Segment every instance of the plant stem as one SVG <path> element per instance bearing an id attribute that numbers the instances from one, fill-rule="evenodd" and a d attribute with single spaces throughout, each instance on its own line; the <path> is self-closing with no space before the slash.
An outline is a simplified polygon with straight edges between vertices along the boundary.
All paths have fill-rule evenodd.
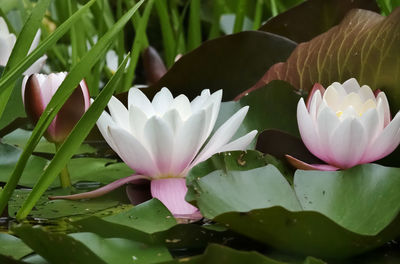
<path id="1" fill-rule="evenodd" d="M 61 171 L 59 175 L 59 177 L 62 189 L 63 188 L 67 188 L 72 186 L 69 173 L 68 171 L 67 164 Z M 63 143 L 55 143 L 56 151 L 58 151 L 62 144 Z"/>

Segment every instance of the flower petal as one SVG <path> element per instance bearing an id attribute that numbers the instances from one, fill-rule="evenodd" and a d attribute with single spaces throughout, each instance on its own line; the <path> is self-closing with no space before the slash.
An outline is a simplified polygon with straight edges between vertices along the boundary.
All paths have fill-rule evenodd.
<path id="1" fill-rule="evenodd" d="M 360 85 L 359 84 L 355 78 L 350 78 L 342 84 L 342 86 L 348 94 L 353 93 L 358 93 L 359 89 L 360 89 Z"/>
<path id="2" fill-rule="evenodd" d="M 381 107 L 383 108 L 384 112 L 384 127 L 385 127 L 389 124 L 391 119 L 391 115 L 388 101 L 386 96 L 384 92 L 380 92 L 377 97 L 378 106 L 379 108 L 379 103 L 380 101 L 382 105 Z"/>
<path id="3" fill-rule="evenodd" d="M 74 200 L 86 199 L 98 197 L 108 193 L 125 184 L 141 179 L 145 179 L 149 180 L 151 178 L 141 175 L 139 175 L 135 174 L 125 178 L 119 179 L 111 183 L 92 191 L 77 194 L 62 196 L 53 196 L 47 197 L 51 200 L 59 199 Z"/>
<path id="4" fill-rule="evenodd" d="M 154 97 L 152 101 L 153 106 L 155 110 L 160 116 L 164 114 L 169 108 L 171 104 L 173 101 L 173 97 L 170 91 L 165 87 L 163 87 Z"/>
<path id="5" fill-rule="evenodd" d="M 232 151 L 236 151 L 240 150 L 244 151 L 253 140 L 257 134 L 258 132 L 257 130 L 253 130 L 245 135 L 223 146 L 218 150 L 221 152 Z"/>
<path id="6" fill-rule="evenodd" d="M 197 208 L 185 201 L 185 197 L 187 190 L 186 184 L 184 178 L 169 178 L 165 179 L 151 180 L 151 193 L 154 198 L 156 198 L 162 202 L 174 216 L 177 215 L 191 215 L 197 212 L 198 210 Z"/>
<path id="7" fill-rule="evenodd" d="M 376 102 L 376 99 L 374 94 L 369 86 L 365 85 L 363 85 L 358 92 L 358 94 L 363 102 L 365 102 L 369 100 L 374 100 L 372 101 Z"/>
<path id="8" fill-rule="evenodd" d="M 1 18 L 0 16 L 0 33 L 3 34 L 9 34 L 9 30 L 7 24 L 2 16 Z"/>
<path id="9" fill-rule="evenodd" d="M 10 34 L 8 35 L 0 35 L 0 48 L 1 46 L 0 55 L 0 66 L 6 66 L 6 65 L 11 54 L 11 53 L 16 41 L 16 37 L 14 34 Z"/>
<path id="10" fill-rule="evenodd" d="M 289 163 L 294 167 L 298 169 L 305 170 L 312 170 L 331 171 L 335 171 L 339 169 L 339 168 L 336 167 L 331 165 L 325 164 L 309 164 L 294 157 L 290 155 L 285 155 L 286 158 Z"/>
<path id="11" fill-rule="evenodd" d="M 209 141 L 200 153 L 196 158 L 192 165 L 192 166 L 207 159 L 217 152 L 219 152 L 220 148 L 230 141 L 230 140 L 236 132 L 239 127 L 243 121 L 247 113 L 249 107 L 245 106 L 238 111 L 223 124 L 218 129 L 210 139 Z"/>
<path id="12" fill-rule="evenodd" d="M 304 100 L 302 97 L 299 101 L 297 108 L 297 118 L 299 130 L 302 139 L 308 150 L 316 156 L 318 157 L 323 156 L 323 152 L 321 150 L 320 152 L 319 142 L 318 140 L 319 136 L 317 133 L 316 128 L 309 114 L 305 105 Z"/>
<path id="13" fill-rule="evenodd" d="M 110 112 L 112 118 L 117 125 L 123 128 L 128 131 L 130 131 L 129 120 L 129 116 L 128 111 L 124 105 L 116 98 L 113 95 L 108 103 L 108 108 Z"/>
<path id="14" fill-rule="evenodd" d="M 117 149 L 114 149 L 125 163 L 139 174 L 152 177 L 159 174 L 159 170 L 151 156 L 149 152 L 141 142 L 140 142 L 128 132 L 123 129 L 118 127 L 110 126 L 108 129 L 112 140 Z"/>
<path id="15" fill-rule="evenodd" d="M 352 167 L 359 164 L 367 146 L 368 142 L 364 128 L 358 119 L 352 118 L 345 118 L 340 124 L 333 132 L 330 139 L 330 149 L 331 149 L 333 165 L 344 169 Z"/>
<path id="16" fill-rule="evenodd" d="M 180 95 L 174 99 L 171 105 L 171 108 L 176 109 L 179 113 L 182 119 L 182 120 L 186 120 L 192 113 L 190 101 L 189 100 L 185 95 L 182 94 Z"/>
<path id="17" fill-rule="evenodd" d="M 400 112 L 398 112 L 394 118 L 370 146 L 366 152 L 362 160 L 364 164 L 365 163 L 374 162 L 372 161 L 378 160 L 386 156 L 395 150 L 398 146 L 400 142 Z"/>
<path id="18" fill-rule="evenodd" d="M 188 171 L 184 171 L 189 165 L 195 157 L 198 152 L 205 141 L 204 136 L 206 132 L 205 120 L 207 114 L 205 109 L 201 111 L 196 113 L 186 120 L 177 132 L 175 138 L 174 147 L 174 151 L 172 157 L 172 161 L 171 172 L 177 175 L 184 174 Z M 211 109 L 209 107 L 209 112 Z"/>
<path id="19" fill-rule="evenodd" d="M 322 96 L 325 92 L 325 88 L 320 84 L 319 83 L 315 83 L 313 86 L 312 90 L 309 93 L 306 102 L 307 109 L 310 111 L 310 106 L 311 102 L 313 99 L 316 92 L 318 91 L 321 98 L 322 98 Z"/>
<path id="20" fill-rule="evenodd" d="M 144 128 L 148 118 L 144 112 L 139 108 L 135 106 L 132 105 L 129 109 L 129 120 L 130 130 L 129 130 L 132 134 L 134 136 L 140 141 L 144 140 Z"/>
<path id="21" fill-rule="evenodd" d="M 108 131 L 108 127 L 112 126 L 116 126 L 115 122 L 113 120 L 109 114 L 105 111 L 104 110 L 96 123 L 100 132 L 101 133 L 103 137 L 113 150 L 117 152 L 118 150 L 114 143 L 114 142 L 111 137 L 111 136 Z"/>
<path id="22" fill-rule="evenodd" d="M 141 109 L 149 117 L 155 114 L 155 112 L 153 106 L 149 100 L 143 92 L 137 88 L 131 88 L 128 93 L 128 106 L 132 105 L 137 107 Z"/>
<path id="23" fill-rule="evenodd" d="M 317 119 L 317 126 L 319 138 L 315 138 L 314 140 L 319 140 L 321 149 L 324 152 L 320 152 L 318 157 L 328 163 L 331 163 L 331 152 L 329 140 L 333 132 L 340 122 L 338 118 L 331 108 L 325 107 L 319 112 Z"/>
<path id="24" fill-rule="evenodd" d="M 183 122 L 177 110 L 175 109 L 170 109 L 164 114 L 162 118 L 168 123 L 172 130 L 174 134 L 176 134 L 178 130 L 179 130 L 183 123 Z"/>
<path id="25" fill-rule="evenodd" d="M 156 166 L 158 167 L 160 174 L 169 175 L 170 171 L 172 157 L 171 153 L 175 152 L 174 151 L 174 138 L 173 133 L 170 127 L 164 120 L 157 116 L 154 116 L 149 119 L 145 125 L 144 130 L 144 137 L 146 140 L 146 144 L 147 148 L 152 156 Z"/>

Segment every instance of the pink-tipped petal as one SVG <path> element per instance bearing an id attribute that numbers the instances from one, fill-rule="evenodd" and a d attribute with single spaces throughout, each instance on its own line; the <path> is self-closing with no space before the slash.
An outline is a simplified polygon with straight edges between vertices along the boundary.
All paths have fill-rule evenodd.
<path id="1" fill-rule="evenodd" d="M 305 170 L 312 170 L 331 171 L 335 171 L 339 169 L 339 168 L 336 167 L 328 164 L 309 164 L 305 162 L 295 158 L 290 155 L 285 155 L 286 158 L 289 163 L 294 167 L 298 169 Z"/>
<path id="2" fill-rule="evenodd" d="M 151 193 L 154 198 L 156 198 L 162 202 L 174 216 L 189 216 L 197 213 L 198 209 L 192 205 L 185 201 L 185 197 L 187 190 L 186 184 L 184 178 L 167 178 L 165 179 L 151 180 Z"/>
<path id="3" fill-rule="evenodd" d="M 85 106 L 85 110 L 86 112 L 89 107 L 91 103 L 91 97 L 90 99 L 89 89 L 87 85 L 85 80 L 82 80 L 80 83 L 80 87 L 82 90 L 84 98 Z"/>
<path id="4" fill-rule="evenodd" d="M 62 196 L 53 196 L 47 197 L 51 200 L 60 199 L 73 200 L 86 199 L 99 197 L 112 191 L 119 187 L 128 183 L 142 179 L 150 180 L 150 178 L 142 175 L 136 175 L 136 174 L 125 178 L 119 179 L 111 183 L 92 191 L 88 192 L 70 195 Z"/>
<path id="5" fill-rule="evenodd" d="M 384 111 L 384 127 L 385 127 L 389 124 L 391 119 L 391 115 L 388 101 L 386 96 L 384 92 L 379 92 L 376 99 L 377 99 L 378 102 L 381 101 L 382 107 Z"/>
<path id="6" fill-rule="evenodd" d="M 363 163 L 367 163 L 375 161 L 380 159 L 388 155 L 395 150 L 398 146 L 400 142 L 400 112 L 398 112 L 394 118 L 389 124 L 376 139 L 373 143 L 368 149 L 365 153 L 364 157 L 362 159 Z"/>
<path id="7" fill-rule="evenodd" d="M 322 151 L 320 151 L 319 142 L 318 140 L 319 136 L 314 126 L 313 122 L 305 105 L 303 98 L 302 97 L 299 101 L 297 108 L 297 118 L 299 130 L 302 139 L 304 143 L 310 152 L 316 156 L 319 157 L 323 156 Z"/>
<path id="8" fill-rule="evenodd" d="M 325 92 L 325 88 L 320 84 L 319 83 L 315 83 L 307 98 L 306 105 L 308 110 L 310 110 L 310 108 L 311 102 L 313 98 L 315 93 L 318 91 L 319 91 L 321 96 L 323 96 L 324 92 Z"/>

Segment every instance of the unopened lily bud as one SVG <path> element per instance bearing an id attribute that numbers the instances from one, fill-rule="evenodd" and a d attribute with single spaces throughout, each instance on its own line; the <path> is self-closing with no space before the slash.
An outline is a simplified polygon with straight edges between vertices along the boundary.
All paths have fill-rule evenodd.
<path id="1" fill-rule="evenodd" d="M 33 123 L 36 123 L 39 119 L 44 110 L 59 87 L 64 80 L 67 74 L 66 72 L 62 72 L 58 73 L 53 73 L 49 75 L 41 74 L 34 74 L 29 76 L 25 76 L 22 87 L 22 95 L 26 113 Z M 90 99 L 87 85 L 83 79 L 78 86 L 64 104 L 46 131 L 45 136 L 50 142 L 60 143 L 64 141 L 79 120 L 88 108 L 90 104 Z"/>

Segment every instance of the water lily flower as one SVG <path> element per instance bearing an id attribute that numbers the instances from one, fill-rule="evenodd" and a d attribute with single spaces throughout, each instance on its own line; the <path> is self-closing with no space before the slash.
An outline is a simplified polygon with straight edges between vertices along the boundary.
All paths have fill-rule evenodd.
<path id="1" fill-rule="evenodd" d="M 27 114 L 34 124 L 36 123 L 53 96 L 65 78 L 67 74 L 66 72 L 61 72 L 59 73 L 53 73 L 49 75 L 41 74 L 34 74 L 29 76 L 25 76 L 23 80 L 22 91 L 24 105 Z M 54 119 L 51 123 L 44 136 L 50 141 L 58 144 L 62 143 L 69 134 L 75 125 L 89 107 L 90 103 L 89 91 L 84 80 L 82 80 L 79 85 L 67 100 Z"/>
<path id="2" fill-rule="evenodd" d="M 361 164 L 373 162 L 386 156 L 396 149 L 400 142 L 400 116 L 398 112 L 392 121 L 389 106 L 385 93 L 378 91 L 375 95 L 368 85 L 360 86 L 353 77 L 342 84 L 336 82 L 330 85 L 326 90 L 320 85 L 316 84 L 311 92 L 306 106 L 304 100 L 300 99 L 297 109 L 297 117 L 300 134 L 305 146 L 316 156 L 328 164 L 322 165 L 310 165 L 308 168 L 325 170 L 346 169 Z M 291 159 L 292 163 L 306 169 L 307 164 Z"/>
<path id="3" fill-rule="evenodd" d="M 10 33 L 7 25 L 4 19 L 0 16 L 0 48 L 1 46 L 0 53 L 0 66 L 5 67 L 8 61 L 16 41 L 16 36 L 12 33 Z M 24 75 L 30 75 L 39 72 L 43 66 L 48 56 L 45 55 L 41 57 L 24 72 Z M 32 52 L 37 46 L 40 40 L 41 33 L 40 28 L 36 34 L 34 39 L 28 52 L 28 54 Z"/>
<path id="4" fill-rule="evenodd" d="M 213 135 L 209 137 L 214 127 L 219 111 L 222 95 L 222 90 L 210 94 L 210 90 L 205 90 L 191 102 L 183 95 L 174 98 L 168 89 L 164 88 L 155 95 L 152 102 L 138 88 L 130 88 L 128 96 L 128 109 L 113 96 L 108 105 L 110 113 L 103 112 L 97 123 L 99 129 L 106 141 L 118 154 L 125 163 L 136 171 L 135 175 L 122 179 L 89 193 L 52 198 L 80 199 L 99 196 L 126 183 L 139 179 L 146 179 L 151 180 L 151 193 L 153 197 L 157 198 L 177 217 L 186 217 L 191 218 L 195 215 L 199 215 L 198 209 L 185 201 L 186 190 L 185 177 L 192 167 L 219 152 L 238 150 L 245 150 L 257 134 L 255 130 L 237 139 L 230 142 L 247 113 L 249 107 L 243 107 L 218 128 Z"/>

